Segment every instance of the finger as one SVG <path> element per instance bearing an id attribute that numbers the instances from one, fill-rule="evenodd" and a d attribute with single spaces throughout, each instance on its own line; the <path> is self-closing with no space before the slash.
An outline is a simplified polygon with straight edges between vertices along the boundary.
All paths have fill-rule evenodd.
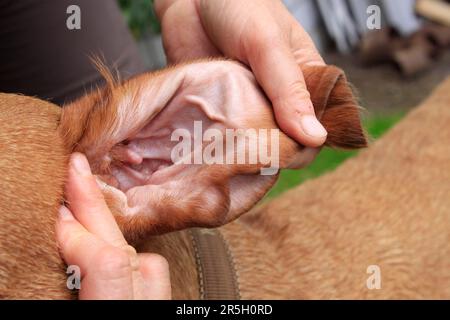
<path id="1" fill-rule="evenodd" d="M 157 254 L 147 253 L 139 253 L 140 270 L 146 285 L 147 289 L 147 297 L 150 299 L 171 299 L 171 289 L 169 267 L 167 260 L 163 257 Z"/>
<path id="2" fill-rule="evenodd" d="M 86 158 L 82 153 L 73 153 L 70 160 L 68 179 L 66 186 L 66 196 L 72 212 L 76 219 L 90 232 L 98 236 L 105 241 L 117 246 L 125 246 L 126 242 L 115 220 L 105 202 L 103 196 L 91 171 Z"/>
<path id="3" fill-rule="evenodd" d="M 153 5 L 154 10 L 159 20 L 161 20 L 164 15 L 169 7 L 172 6 L 174 2 L 179 1 L 177 0 L 154 0 Z"/>
<path id="4" fill-rule="evenodd" d="M 245 52 L 249 63 L 258 81 L 268 96 L 273 105 L 277 122 L 283 131 L 300 143 L 306 146 L 317 147 L 323 144 L 326 140 L 327 132 L 321 124 L 316 118 L 313 106 L 300 68 L 296 61 L 291 49 L 283 38 L 278 35 L 274 36 L 259 35 L 248 41 L 245 47 Z"/>
<path id="5" fill-rule="evenodd" d="M 63 206 L 59 211 L 59 215 L 56 226 L 56 233 L 58 245 L 62 256 L 68 265 L 77 265 L 80 269 L 82 281 L 79 296 L 80 299 L 133 299 L 135 296 L 133 276 L 140 271 L 135 250 L 128 246 L 119 248 L 107 243 L 89 232 L 79 223 L 67 208 Z"/>
<path id="6" fill-rule="evenodd" d="M 105 245 L 105 243 L 101 241 L 85 229 L 74 217 L 69 209 L 63 206 L 59 208 L 59 213 L 56 225 L 56 236 L 59 249 L 63 258 L 68 265 L 76 265 L 80 268 L 82 275 L 86 274 L 89 268 L 92 264 L 93 259 L 97 254 Z"/>
<path id="7" fill-rule="evenodd" d="M 167 56 L 168 63 L 178 63 L 208 57 L 221 56 L 220 52 L 213 44 L 204 31 L 195 7 L 190 1 L 177 1 L 167 9 L 161 21 L 163 45 Z M 183 32 L 188 29 L 190 32 Z"/>

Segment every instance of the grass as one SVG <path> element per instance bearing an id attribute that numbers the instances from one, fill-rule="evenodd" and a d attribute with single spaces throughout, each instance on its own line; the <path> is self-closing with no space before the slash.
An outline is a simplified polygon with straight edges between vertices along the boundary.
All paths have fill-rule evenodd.
<path id="1" fill-rule="evenodd" d="M 308 167 L 301 170 L 283 170 L 277 183 L 267 196 L 269 198 L 277 196 L 285 191 L 294 187 L 309 179 L 315 178 L 336 168 L 346 160 L 354 156 L 359 152 L 355 151 L 348 151 L 336 150 L 329 148 L 324 148 L 312 164 Z M 375 115 L 364 120 L 364 126 L 370 137 L 374 140 L 380 137 L 402 118 L 404 114 L 393 114 L 391 115 Z"/>

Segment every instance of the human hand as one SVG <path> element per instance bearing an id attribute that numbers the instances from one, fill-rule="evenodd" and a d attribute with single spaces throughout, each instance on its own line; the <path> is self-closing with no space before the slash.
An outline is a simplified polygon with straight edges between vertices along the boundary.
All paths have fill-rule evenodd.
<path id="1" fill-rule="evenodd" d="M 67 264 L 79 266 L 81 271 L 81 287 L 79 293 L 79 299 L 170 299 L 171 293 L 168 265 L 164 258 L 155 254 L 137 254 L 134 248 L 127 244 L 97 185 L 95 178 L 91 173 L 89 165 L 84 155 L 75 152 L 71 157 L 68 180 L 66 186 L 66 194 L 70 209 L 62 206 L 59 211 L 59 215 L 56 227 L 57 239 L 62 255 Z"/>
<path id="2" fill-rule="evenodd" d="M 322 146 L 326 139 L 327 132 L 316 119 L 313 106 L 300 68 L 311 65 L 325 65 L 309 36 L 279 0 L 155 0 L 155 10 L 161 22 L 163 42 L 169 63 L 214 56 L 224 56 L 238 60 L 250 67 L 273 105 L 277 123 L 284 132 L 305 146 L 314 147 Z"/>

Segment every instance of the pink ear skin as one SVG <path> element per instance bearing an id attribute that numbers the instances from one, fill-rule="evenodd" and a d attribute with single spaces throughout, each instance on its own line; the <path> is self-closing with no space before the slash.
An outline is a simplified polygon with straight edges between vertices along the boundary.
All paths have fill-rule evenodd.
<path id="1" fill-rule="evenodd" d="M 264 196 L 277 179 L 277 174 L 270 176 L 260 176 L 261 163 L 251 165 L 197 164 L 173 164 L 171 153 L 178 141 L 171 141 L 171 135 L 177 129 L 182 129 L 194 136 L 194 121 L 201 121 L 203 131 L 213 128 L 223 132 L 229 128 L 277 129 L 270 104 L 260 90 L 251 72 L 239 64 L 231 61 L 214 60 L 195 62 L 174 67 L 154 73 L 141 75 L 122 84 L 109 81 L 108 86 L 77 101 L 64 109 L 59 128 L 70 150 L 85 153 L 99 181 L 106 199 L 127 239 L 134 242 L 148 234 L 156 234 L 196 226 L 213 227 L 227 223 L 249 209 Z M 347 85 L 340 70 L 338 77 L 327 76 L 328 81 L 322 79 L 322 86 L 327 86 L 326 90 L 316 89 L 316 76 L 306 79 L 317 94 L 327 91 L 324 103 L 322 116 L 331 133 L 330 145 L 353 147 L 352 142 L 344 144 L 345 139 L 339 135 L 348 133 L 345 129 L 333 126 L 332 119 L 326 116 L 329 97 L 336 104 L 334 117 L 343 103 L 333 96 L 341 94 Z M 304 149 L 281 132 L 280 137 L 280 168 L 304 166 L 319 150 Z M 357 125 L 355 131 L 361 130 L 356 106 L 352 100 L 351 121 L 339 120 L 343 124 Z M 327 68 L 314 69 L 314 74 L 326 73 Z M 343 104 L 348 108 L 352 96 Z"/>

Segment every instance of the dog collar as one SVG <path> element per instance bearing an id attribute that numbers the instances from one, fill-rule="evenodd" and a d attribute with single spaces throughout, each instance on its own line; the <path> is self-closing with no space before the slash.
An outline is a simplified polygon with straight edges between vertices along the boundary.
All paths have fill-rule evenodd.
<path id="1" fill-rule="evenodd" d="M 232 255 L 228 245 L 222 234 L 216 229 L 192 228 L 190 232 L 194 249 L 200 290 L 200 298 L 204 300 L 239 300 L 240 298 L 238 279 Z"/>

